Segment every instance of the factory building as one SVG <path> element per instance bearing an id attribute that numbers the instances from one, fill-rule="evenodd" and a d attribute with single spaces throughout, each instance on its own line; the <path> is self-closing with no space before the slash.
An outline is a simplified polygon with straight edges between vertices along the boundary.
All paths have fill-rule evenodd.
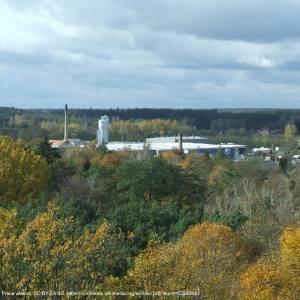
<path id="1" fill-rule="evenodd" d="M 206 154 L 210 156 L 215 156 L 220 150 L 227 156 L 233 159 L 238 160 L 245 154 L 246 150 L 246 145 L 237 145 L 232 143 L 224 144 L 210 144 L 208 137 L 192 136 L 186 136 L 178 135 L 180 136 L 164 137 L 159 137 L 147 138 L 145 143 L 127 142 L 110 142 L 105 145 L 109 151 L 142 151 L 147 149 L 153 153 L 153 155 L 159 155 L 163 152 L 175 150 L 178 150 L 186 154 L 193 153 Z"/>
<path id="2" fill-rule="evenodd" d="M 186 154 L 192 153 L 207 154 L 210 156 L 215 156 L 220 150 L 227 156 L 232 158 L 236 160 L 240 159 L 246 150 L 246 145 L 237 145 L 232 143 L 228 144 L 212 144 L 184 142 L 183 141 L 181 146 L 179 142 L 165 142 L 157 141 L 153 142 L 148 140 L 148 143 L 141 143 L 111 142 L 106 145 L 107 149 L 111 151 L 144 151 L 142 150 L 147 149 L 155 154 L 153 155 L 158 155 L 166 151 L 178 150 L 182 150 Z M 181 139 L 184 141 L 184 137 Z"/>
<path id="3" fill-rule="evenodd" d="M 159 155 L 163 152 L 167 151 L 178 150 L 186 154 L 192 153 L 207 154 L 210 156 L 216 155 L 218 151 L 222 151 L 224 154 L 233 159 L 240 159 L 247 149 L 244 145 L 228 144 L 210 144 L 208 138 L 196 136 L 181 136 L 183 135 L 168 137 L 155 137 L 146 139 L 145 143 L 127 142 L 109 142 L 109 120 L 108 116 L 104 115 L 98 120 L 98 127 L 96 135 L 97 145 L 105 144 L 109 151 L 143 151 L 147 149 L 153 153 L 153 155 Z M 50 140 L 52 147 L 58 148 L 63 147 L 86 147 L 90 142 L 75 138 L 69 138 L 68 125 L 68 107 L 66 104 L 64 114 L 65 118 L 64 123 L 64 136 L 63 140 Z"/>
<path id="4" fill-rule="evenodd" d="M 147 144 L 154 143 L 179 143 L 180 141 L 180 136 L 174 136 L 168 137 L 168 136 L 166 137 L 161 137 L 147 138 L 146 141 Z M 209 138 L 205 137 L 195 136 L 182 136 L 182 142 L 185 143 L 204 143 L 208 144 L 209 142 Z"/>
<path id="5" fill-rule="evenodd" d="M 231 143 L 227 144 L 215 144 L 217 145 L 204 144 L 200 145 L 194 152 L 196 152 L 202 154 L 207 154 L 210 156 L 214 156 L 220 151 L 221 151 L 227 156 L 233 159 L 237 160 L 241 158 L 246 152 L 246 146 L 244 145 L 238 145 Z"/>
<path id="6" fill-rule="evenodd" d="M 96 136 L 97 143 L 98 147 L 100 144 L 107 144 L 109 141 L 109 120 L 108 116 L 104 115 L 106 116 L 102 116 L 100 120 L 98 122 L 98 128 Z"/>

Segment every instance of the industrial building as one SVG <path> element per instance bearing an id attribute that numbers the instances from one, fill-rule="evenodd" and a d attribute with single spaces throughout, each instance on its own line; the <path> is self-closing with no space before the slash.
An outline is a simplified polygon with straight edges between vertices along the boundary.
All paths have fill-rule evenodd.
<path id="1" fill-rule="evenodd" d="M 207 154 L 210 156 L 215 156 L 218 151 L 222 151 L 226 155 L 234 159 L 240 159 L 245 152 L 246 148 L 244 145 L 228 144 L 215 144 L 193 143 L 188 143 L 182 142 L 182 151 L 186 154 L 193 153 Z M 180 150 L 180 144 L 177 142 L 167 142 L 165 143 L 159 142 L 137 143 L 119 142 L 111 142 L 106 145 L 107 149 L 111 151 L 143 151 L 145 148 L 157 155 L 161 154 L 162 152 L 176 150 Z"/>
<path id="2" fill-rule="evenodd" d="M 239 159 L 245 152 L 246 148 L 244 145 L 228 144 L 210 144 L 208 138 L 196 136 L 187 136 L 157 137 L 146 139 L 145 143 L 135 142 L 110 142 L 108 130 L 109 120 L 108 116 L 102 116 L 99 122 L 97 133 L 97 145 L 105 144 L 109 151 L 143 151 L 146 149 L 150 151 L 155 155 L 160 155 L 162 152 L 175 150 L 179 150 L 186 154 L 192 153 L 193 152 L 203 154 L 207 154 L 210 156 L 216 155 L 218 151 L 223 151 L 225 155 L 229 156 L 233 159 Z"/>
<path id="3" fill-rule="evenodd" d="M 168 137 L 161 137 L 147 138 L 146 141 L 147 145 L 149 143 L 179 143 L 180 141 L 180 137 L 178 136 L 170 136 L 172 137 L 166 136 Z M 206 144 L 210 143 L 209 140 L 210 139 L 206 137 L 194 136 L 182 136 L 182 142 L 185 143 L 206 143 Z"/>
<path id="4" fill-rule="evenodd" d="M 186 154 L 193 153 L 207 154 L 210 156 L 216 155 L 218 151 L 222 151 L 226 155 L 234 159 L 240 159 L 243 154 L 245 153 L 246 149 L 245 145 L 237 145 L 232 143 L 224 144 L 211 144 L 208 138 L 196 136 L 181 136 L 183 135 L 168 137 L 159 137 L 147 138 L 145 142 L 142 143 L 138 142 L 109 142 L 109 120 L 108 116 L 104 115 L 98 120 L 98 128 L 96 134 L 97 145 L 105 144 L 109 151 L 143 151 L 146 149 L 150 151 L 155 155 L 160 155 L 162 152 L 175 150 L 179 150 Z M 68 108 L 66 104 L 65 107 L 64 138 L 63 140 L 51 140 L 52 147 L 66 147 L 70 146 L 77 147 L 86 147 L 90 142 L 77 139 L 70 139 L 68 136 Z"/>

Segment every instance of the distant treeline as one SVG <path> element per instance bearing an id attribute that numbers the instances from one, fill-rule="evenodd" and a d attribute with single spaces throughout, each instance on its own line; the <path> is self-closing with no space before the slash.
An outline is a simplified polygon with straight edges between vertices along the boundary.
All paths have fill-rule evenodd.
<path id="1" fill-rule="evenodd" d="M 268 127 L 272 129 L 282 129 L 290 121 L 294 122 L 297 127 L 300 127 L 300 110 L 272 109 L 230 109 L 225 110 L 211 109 L 161 109 L 138 108 L 134 109 L 69 109 L 70 118 L 79 119 L 97 120 L 102 115 L 108 115 L 113 120 L 161 119 L 168 119 L 182 121 L 191 126 L 201 129 L 218 129 L 222 130 L 232 128 L 239 128 L 244 127 L 248 130 L 256 130 L 264 127 Z M 8 123 L 11 116 L 16 114 L 29 115 L 35 119 L 63 119 L 62 109 L 28 109 L 0 108 L 0 126 L 4 126 Z"/>
<path id="2" fill-rule="evenodd" d="M 300 129 L 300 110 L 266 109 L 228 109 L 224 110 L 212 109 L 148 109 L 94 109 L 69 109 L 69 116 L 71 131 L 75 132 L 80 138 L 93 139 L 95 136 L 95 130 L 97 126 L 97 121 L 101 115 L 109 115 L 111 122 L 118 121 L 161 120 L 169 120 L 176 121 L 190 129 L 197 133 L 195 130 L 209 130 L 216 133 L 225 132 L 230 129 L 239 129 L 243 128 L 249 131 L 254 131 L 266 127 L 272 130 L 282 131 L 287 123 L 293 123 Z M 64 116 L 63 109 L 30 109 L 0 108 L 0 134 L 7 134 L 17 138 L 20 135 L 27 140 L 26 136 L 43 136 L 49 134 L 53 137 L 58 138 L 62 135 L 63 129 L 63 120 Z"/>

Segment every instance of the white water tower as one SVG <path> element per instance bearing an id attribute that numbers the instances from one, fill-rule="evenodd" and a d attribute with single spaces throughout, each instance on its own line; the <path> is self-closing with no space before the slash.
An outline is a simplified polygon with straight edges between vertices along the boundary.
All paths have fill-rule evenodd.
<path id="1" fill-rule="evenodd" d="M 106 116 L 101 116 L 101 118 L 98 123 L 97 138 L 97 143 L 98 145 L 103 144 L 107 144 L 109 141 L 109 120 L 108 116 L 104 115 Z"/>

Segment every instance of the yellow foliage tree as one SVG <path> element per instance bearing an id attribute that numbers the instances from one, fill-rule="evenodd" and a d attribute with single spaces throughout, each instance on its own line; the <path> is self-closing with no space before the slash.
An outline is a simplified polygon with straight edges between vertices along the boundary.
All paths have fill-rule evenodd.
<path id="1" fill-rule="evenodd" d="M 13 287 L 9 283 L 12 278 L 12 274 L 8 271 L 11 267 L 11 261 L 13 256 L 13 252 L 15 248 L 15 236 L 16 214 L 15 210 L 8 211 L 0 208 L 0 289 L 4 290 L 8 290 Z M 6 283 L 4 286 L 4 282 Z"/>
<path id="2" fill-rule="evenodd" d="M 241 276 L 242 299 L 249 300 L 274 300 L 287 299 L 283 294 L 284 279 L 281 271 L 273 262 L 267 259 L 261 259 L 256 263 L 248 268 Z"/>
<path id="3" fill-rule="evenodd" d="M 75 246 L 73 250 L 73 254 L 72 258 L 69 262 L 70 268 L 68 272 L 69 276 L 73 280 L 72 284 L 76 286 L 78 289 L 82 290 L 103 289 L 103 284 L 107 276 L 120 272 L 124 263 L 124 257 L 122 254 L 122 249 L 121 245 L 124 244 L 124 237 L 122 233 L 113 233 L 110 226 L 107 222 L 103 222 L 94 233 L 89 230 L 85 230 L 84 234 L 75 242 Z"/>
<path id="4" fill-rule="evenodd" d="M 259 260 L 248 268 L 241 276 L 241 286 L 243 299 L 250 300 L 272 300 L 299 299 L 300 291 L 300 229 L 299 225 L 295 225 L 284 230 L 280 239 L 280 252 L 273 257 L 263 258 Z"/>
<path id="5" fill-rule="evenodd" d="M 134 269 L 128 274 L 135 283 L 136 287 L 141 290 L 164 291 L 192 291 L 197 293 L 205 299 L 238 299 L 238 288 L 237 284 L 239 274 L 245 263 L 248 255 L 246 247 L 236 234 L 232 232 L 230 228 L 222 225 L 212 224 L 199 224 L 188 230 L 180 241 L 174 244 L 160 245 L 155 247 L 150 246 L 136 259 Z"/>
<path id="6" fill-rule="evenodd" d="M 188 155 L 181 162 L 181 166 L 184 170 L 186 172 L 189 174 L 196 174 L 201 173 L 205 179 L 207 178 L 212 168 L 212 164 L 210 158 L 206 155 L 196 153 L 192 153 Z"/>
<path id="7" fill-rule="evenodd" d="M 153 136 L 162 135 L 160 136 L 169 135 L 175 135 L 189 131 L 191 128 L 187 125 L 173 120 L 155 119 L 150 120 L 126 121 L 114 121 L 109 125 L 110 136 L 116 138 L 122 138 L 132 140 L 137 139 L 143 139 L 149 136 Z"/>
<path id="8" fill-rule="evenodd" d="M 285 128 L 284 135 L 286 136 L 284 137 L 288 139 L 292 138 L 297 135 L 297 128 L 295 124 L 289 123 L 288 123 Z"/>
<path id="9" fill-rule="evenodd" d="M 300 278 L 300 226 L 292 226 L 294 227 L 289 227 L 285 229 L 280 239 L 280 246 L 282 262 L 283 266 L 292 271 L 299 276 L 299 280 Z"/>
<path id="10" fill-rule="evenodd" d="M 213 187 L 216 187 L 221 186 L 224 178 L 225 170 L 225 166 L 221 164 L 215 166 L 209 175 L 208 180 L 209 185 Z"/>
<path id="11" fill-rule="evenodd" d="M 157 291 L 175 291 L 178 289 L 172 284 L 171 283 L 174 279 L 175 271 L 177 264 L 177 260 L 176 258 L 180 259 L 180 250 L 177 245 L 169 244 L 159 244 L 150 242 L 148 246 L 135 260 L 135 266 L 133 270 L 129 271 L 128 276 L 133 282 L 133 288 L 137 290 L 150 291 L 154 292 Z"/>
<path id="12" fill-rule="evenodd" d="M 23 290 L 49 290 L 60 291 L 66 289 L 66 282 L 65 273 L 68 267 L 68 255 L 73 246 L 73 240 L 70 235 L 74 230 L 74 222 L 72 218 L 60 219 L 56 216 L 58 208 L 49 203 L 47 212 L 39 214 L 35 219 L 28 224 L 16 240 L 12 264 L 10 270 L 11 274 L 15 279 L 15 284 L 14 289 Z"/>
<path id="13" fill-rule="evenodd" d="M 31 291 L 46 291 L 95 290 L 102 290 L 106 287 L 110 277 L 120 275 L 126 269 L 127 263 L 125 255 L 126 247 L 124 247 L 125 239 L 122 233 L 114 232 L 108 223 L 104 222 L 95 232 L 87 230 L 82 234 L 76 231 L 78 224 L 70 217 L 62 219 L 59 215 L 59 208 L 53 204 L 49 202 L 47 211 L 39 214 L 31 221 L 27 225 L 19 235 L 15 234 L 16 228 L 16 212 L 0 209 L 0 289 L 10 291 L 22 290 Z"/>
<path id="14" fill-rule="evenodd" d="M 28 197 L 38 195 L 46 186 L 48 178 L 48 173 L 47 162 L 42 158 L 25 149 L 19 141 L 15 142 L 7 137 L 0 137 L 0 202 L 15 201 L 22 202 Z"/>
<path id="15" fill-rule="evenodd" d="M 0 243 L 5 243 L 5 239 L 7 239 L 11 237 L 13 233 L 15 228 L 16 216 L 16 210 L 7 211 L 7 210 L 0 208 Z"/>
<path id="16" fill-rule="evenodd" d="M 26 120 L 24 116 L 25 115 L 16 114 L 14 117 L 14 125 L 20 127 L 24 126 L 25 122 L 26 124 Z"/>
<path id="17" fill-rule="evenodd" d="M 194 290 L 198 290 L 204 298 L 213 299 L 235 299 L 237 294 L 237 286 L 236 284 L 239 273 L 244 266 L 248 255 L 248 250 L 245 244 L 240 240 L 239 236 L 226 226 L 215 224 L 208 224 L 204 223 L 195 226 L 185 232 L 182 241 L 182 248 L 183 250 L 181 262 L 177 271 L 179 275 L 179 282 L 185 282 L 184 289 Z"/>

